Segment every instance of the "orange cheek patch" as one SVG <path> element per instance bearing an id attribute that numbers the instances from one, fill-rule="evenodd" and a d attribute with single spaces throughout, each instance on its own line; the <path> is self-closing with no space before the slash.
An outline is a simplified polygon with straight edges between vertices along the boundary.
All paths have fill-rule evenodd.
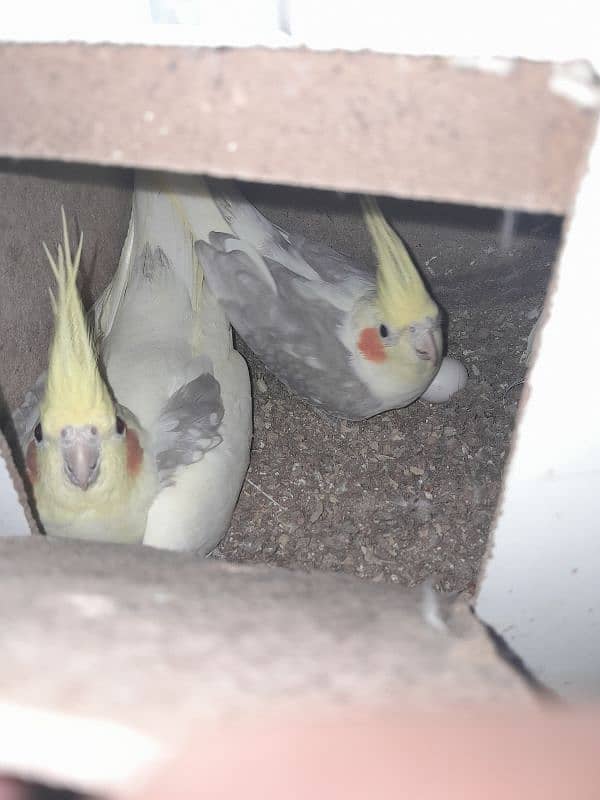
<path id="1" fill-rule="evenodd" d="M 143 457 L 143 451 L 140 445 L 137 435 L 132 431 L 128 429 L 126 435 L 127 461 L 127 468 L 128 472 L 131 476 L 135 476 L 139 472 Z"/>
<path id="2" fill-rule="evenodd" d="M 38 481 L 37 447 L 35 441 L 31 441 L 28 446 L 26 454 L 26 467 L 29 478 L 33 484 Z"/>
<path id="3" fill-rule="evenodd" d="M 378 363 L 385 361 L 386 357 L 383 344 L 379 335 L 377 328 L 370 327 L 362 330 L 358 340 L 358 348 L 363 355 L 371 361 Z"/>

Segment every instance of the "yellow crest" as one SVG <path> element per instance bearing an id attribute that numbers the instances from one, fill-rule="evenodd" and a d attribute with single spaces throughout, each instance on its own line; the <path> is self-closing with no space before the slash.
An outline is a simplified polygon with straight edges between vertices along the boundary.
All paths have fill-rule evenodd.
<path id="1" fill-rule="evenodd" d="M 91 340 L 76 282 L 81 255 L 83 239 L 81 235 L 76 253 L 72 259 L 64 210 L 61 206 L 63 233 L 63 245 L 58 245 L 57 260 L 53 258 L 44 242 L 43 246 L 56 281 L 56 294 L 49 290 L 54 314 L 54 333 L 49 352 L 49 360 L 46 390 L 41 406 L 42 427 L 50 434 L 57 435 L 65 425 L 93 424 L 99 427 L 114 424 L 114 406 L 109 392 L 99 372 L 96 353 Z"/>
<path id="2" fill-rule="evenodd" d="M 421 277 L 404 244 L 400 238 L 386 221 L 374 199 L 369 197 L 362 197 L 361 206 L 367 227 L 371 236 L 377 257 L 378 264 L 377 273 L 377 291 L 379 303 L 386 322 L 400 328 L 404 327 L 427 316 L 436 316 L 438 308 L 428 293 Z"/>

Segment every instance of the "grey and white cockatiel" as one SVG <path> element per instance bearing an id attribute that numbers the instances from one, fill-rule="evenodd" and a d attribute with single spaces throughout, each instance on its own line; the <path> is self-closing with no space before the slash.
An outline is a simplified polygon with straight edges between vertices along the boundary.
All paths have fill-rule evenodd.
<path id="1" fill-rule="evenodd" d="M 432 401 L 444 400 L 464 383 L 464 367 L 451 359 L 446 359 L 438 381 L 426 395 L 441 366 L 443 345 L 440 314 L 402 241 L 384 219 L 374 199 L 362 199 L 364 217 L 378 257 L 376 278 L 327 246 L 287 232 L 268 221 L 229 181 L 206 181 L 204 220 L 211 219 L 211 206 L 221 214 L 195 245 L 212 292 L 222 305 L 233 326 L 271 372 L 298 395 L 333 415 L 354 420 L 367 418 L 392 408 L 407 406 L 421 396 Z M 456 385 L 447 392 L 445 384 L 455 378 Z"/>
<path id="2" fill-rule="evenodd" d="M 248 370 L 242 357 L 233 349 L 230 325 L 204 281 L 194 249 L 194 196 L 186 194 L 190 185 L 173 177 L 137 174 L 130 224 L 117 272 L 92 311 L 93 332 L 90 336 L 76 285 L 81 248 L 72 257 L 63 213 L 63 243 L 55 260 L 47 250 L 58 285 L 53 298 L 55 324 L 47 374 L 43 374 L 14 416 L 41 523 L 49 535 L 121 542 L 138 542 L 167 549 L 192 549 L 204 555 L 213 549 L 227 531 L 248 465 L 251 434 L 251 402 Z"/>

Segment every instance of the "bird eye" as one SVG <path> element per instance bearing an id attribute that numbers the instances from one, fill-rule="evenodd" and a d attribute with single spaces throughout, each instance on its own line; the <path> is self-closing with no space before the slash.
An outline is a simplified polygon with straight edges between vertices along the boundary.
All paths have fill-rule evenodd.
<path id="1" fill-rule="evenodd" d="M 43 439 L 43 433 L 41 423 L 38 422 L 34 429 L 34 437 L 37 443 L 41 443 Z"/>
<path id="2" fill-rule="evenodd" d="M 379 333 L 382 339 L 383 338 L 387 338 L 389 334 L 388 328 L 385 324 L 381 324 L 379 327 Z"/>
<path id="3" fill-rule="evenodd" d="M 125 433 L 126 428 L 126 424 L 125 423 L 121 417 L 117 416 L 116 419 L 116 430 L 117 434 L 121 435 Z"/>

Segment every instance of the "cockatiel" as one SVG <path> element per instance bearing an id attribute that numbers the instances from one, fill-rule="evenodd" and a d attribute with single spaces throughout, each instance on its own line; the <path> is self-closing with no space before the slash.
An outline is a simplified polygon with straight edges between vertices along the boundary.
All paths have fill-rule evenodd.
<path id="1" fill-rule="evenodd" d="M 195 247 L 212 291 L 221 303 L 231 323 L 270 371 L 298 395 L 333 415 L 354 420 L 367 418 L 389 409 L 406 406 L 424 394 L 436 376 L 442 362 L 442 335 L 439 309 L 428 292 L 403 243 L 383 217 L 374 200 L 362 199 L 363 213 L 377 254 L 378 264 L 376 279 L 330 248 L 300 236 L 291 235 L 270 222 L 238 192 L 230 182 L 208 181 L 205 202 L 216 204 L 226 224 L 207 230 Z"/>
<path id="2" fill-rule="evenodd" d="M 162 177 L 137 175 L 129 230 L 115 278 L 93 308 L 95 342 L 90 335 L 76 285 L 82 242 L 72 257 L 63 210 L 63 243 L 55 260 L 46 249 L 56 280 L 56 293 L 52 296 L 55 324 L 47 375 L 42 375 L 14 418 L 23 448 L 39 517 L 48 535 L 120 542 L 138 542 L 170 549 L 192 549 L 206 555 L 226 533 L 249 461 L 251 429 L 251 403 L 248 370 L 241 356 L 233 349 L 230 326 L 205 284 L 193 247 L 195 235 L 186 211 L 185 185 L 181 196 L 176 189 L 166 190 Z"/>

